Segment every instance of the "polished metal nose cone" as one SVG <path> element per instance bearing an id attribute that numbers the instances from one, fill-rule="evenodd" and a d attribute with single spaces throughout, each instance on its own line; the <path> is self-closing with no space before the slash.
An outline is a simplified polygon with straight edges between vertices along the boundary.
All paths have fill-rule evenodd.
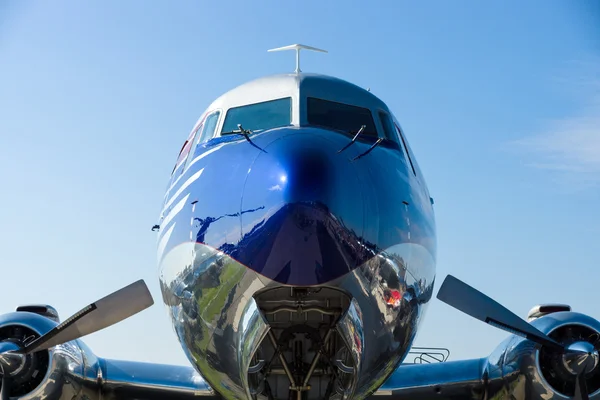
<path id="1" fill-rule="evenodd" d="M 574 375 L 578 375 L 581 373 L 590 373 L 598 364 L 599 358 L 599 354 L 598 352 L 591 343 L 584 341 L 579 341 L 571 344 L 567 347 L 565 352 L 562 357 L 565 368 Z"/>
<path id="2" fill-rule="evenodd" d="M 7 375 L 15 375 L 22 370 L 25 364 L 26 359 L 26 355 L 13 353 L 13 351 L 21 350 L 21 346 L 15 343 L 9 341 L 0 342 L 0 377 Z"/>

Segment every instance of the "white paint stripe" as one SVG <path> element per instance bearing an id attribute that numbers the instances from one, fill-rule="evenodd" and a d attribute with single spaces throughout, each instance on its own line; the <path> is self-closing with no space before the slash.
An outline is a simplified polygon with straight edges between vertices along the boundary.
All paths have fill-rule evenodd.
<path id="1" fill-rule="evenodd" d="M 223 143 L 201 154 L 191 161 L 191 162 L 188 167 L 188 169 L 194 164 L 203 158 L 214 152 L 222 147 L 228 143 Z M 166 192 L 165 194 L 165 198 L 176 185 L 183 176 L 183 172 L 173 183 Z"/>
<path id="2" fill-rule="evenodd" d="M 204 170 L 204 168 L 202 168 L 193 175 L 184 183 L 182 185 L 177 191 L 167 202 L 164 207 L 162 212 L 164 216 L 164 213 L 181 194 L 186 188 L 199 178 L 202 173 Z"/>
<path id="3" fill-rule="evenodd" d="M 189 192 L 185 197 L 178 202 L 164 219 L 161 223 L 160 225 L 162 229 L 165 229 L 176 215 L 184 208 L 185 204 L 188 199 L 190 195 Z"/>
<path id="4" fill-rule="evenodd" d="M 174 223 L 165 233 L 160 239 L 159 243 L 157 247 L 157 260 L 161 260 L 164 251 L 170 237 L 176 225 L 176 223 Z"/>

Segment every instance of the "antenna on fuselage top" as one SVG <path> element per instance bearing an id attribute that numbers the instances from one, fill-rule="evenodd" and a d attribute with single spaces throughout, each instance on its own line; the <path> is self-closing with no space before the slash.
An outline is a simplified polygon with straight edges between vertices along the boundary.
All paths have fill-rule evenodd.
<path id="1" fill-rule="evenodd" d="M 291 45 L 278 48 L 268 50 L 268 52 L 284 51 L 291 50 L 296 50 L 296 66 L 295 73 L 297 74 L 301 72 L 300 65 L 300 51 L 304 49 L 305 50 L 309 50 L 319 52 L 328 53 L 328 51 L 309 46 L 304 45 L 300 44 L 295 44 Z"/>

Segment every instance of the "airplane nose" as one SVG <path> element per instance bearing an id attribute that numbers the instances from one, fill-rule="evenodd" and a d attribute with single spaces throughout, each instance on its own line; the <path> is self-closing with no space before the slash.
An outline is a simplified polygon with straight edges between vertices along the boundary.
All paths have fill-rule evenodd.
<path id="1" fill-rule="evenodd" d="M 312 128 L 299 130 L 292 134 L 282 135 L 268 144 L 251 166 L 244 188 L 242 202 L 242 239 L 239 247 L 238 260 L 268 278 L 285 284 L 302 285 L 313 285 L 327 282 L 346 274 L 357 266 L 361 258 L 362 248 L 360 241 L 363 232 L 364 206 L 360 172 L 347 154 L 336 152 L 350 141 L 347 137 L 334 132 Z"/>
<path id="2" fill-rule="evenodd" d="M 313 143 L 307 143 L 300 141 L 297 147 L 292 144 L 289 148 L 284 142 L 280 145 L 286 146 L 285 150 L 276 149 L 280 157 L 280 164 L 285 172 L 280 179 L 284 181 L 283 191 L 285 200 L 290 203 L 299 202 L 318 202 L 325 203 L 330 196 L 329 191 L 332 185 L 331 166 L 330 155 L 326 152 L 328 143 L 323 139 L 319 138 Z M 289 141 L 295 141 L 291 137 Z"/>

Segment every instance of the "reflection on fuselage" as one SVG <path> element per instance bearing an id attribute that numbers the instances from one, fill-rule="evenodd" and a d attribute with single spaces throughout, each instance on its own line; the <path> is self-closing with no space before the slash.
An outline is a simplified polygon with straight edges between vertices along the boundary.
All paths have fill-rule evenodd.
<path id="1" fill-rule="evenodd" d="M 216 222 L 222 218 L 227 217 L 238 217 L 245 213 L 252 212 L 262 209 L 265 207 L 260 207 L 255 209 L 242 211 L 238 213 L 231 214 L 227 214 L 217 217 L 218 218 L 208 216 L 204 218 L 194 217 L 192 222 L 197 223 L 197 228 L 198 232 L 196 235 L 196 242 L 201 243 L 205 243 L 205 235 L 209 228 L 212 223 Z M 221 249 L 224 251 L 228 244 L 224 244 Z"/>
<path id="2" fill-rule="evenodd" d="M 435 232 L 433 212 L 426 187 L 408 161 L 400 143 L 367 135 L 348 145 L 354 134 L 310 126 L 291 126 L 268 129 L 251 135 L 251 144 L 242 134 L 213 139 L 193 150 L 193 157 L 168 193 L 159 238 L 159 259 L 163 297 L 187 356 L 211 385 L 226 398 L 241 398 L 270 393 L 277 399 L 288 390 L 314 390 L 322 395 L 335 392 L 360 400 L 379 387 L 408 352 L 432 292 L 435 275 Z M 338 369 L 336 385 L 319 382 L 331 369 Z M 280 367 L 263 366 L 270 359 Z M 280 386 L 277 375 L 288 380 Z M 316 350 L 322 358 L 311 356 Z"/>
<path id="3" fill-rule="evenodd" d="M 347 149 L 346 156 L 335 153 L 349 140 L 346 136 L 335 132 L 312 128 L 287 128 L 263 132 L 252 139 L 267 152 L 259 154 L 243 140 L 233 141 L 194 165 L 185 175 L 192 176 L 201 169 L 203 173 L 189 186 L 190 204 L 171 219 L 173 226 L 161 261 L 163 295 L 172 314 L 179 338 L 188 350 L 189 357 L 213 386 L 235 397 L 244 396 L 246 379 L 239 366 L 243 357 L 240 324 L 258 292 L 281 285 L 335 287 L 347 293 L 354 306 L 347 331 L 360 370 L 353 388 L 357 398 L 378 385 L 397 364 L 411 345 L 423 308 L 431 296 L 434 274 L 434 253 L 430 224 L 421 222 L 428 217 L 427 210 L 420 209 L 406 165 L 395 151 L 385 148 L 375 149 L 371 155 L 355 162 L 349 161 L 370 143 L 359 143 Z M 221 168 L 227 164 L 220 160 L 232 160 L 234 174 Z M 171 227 L 163 226 L 161 240 Z M 259 324 L 244 329 L 261 329 Z"/>

